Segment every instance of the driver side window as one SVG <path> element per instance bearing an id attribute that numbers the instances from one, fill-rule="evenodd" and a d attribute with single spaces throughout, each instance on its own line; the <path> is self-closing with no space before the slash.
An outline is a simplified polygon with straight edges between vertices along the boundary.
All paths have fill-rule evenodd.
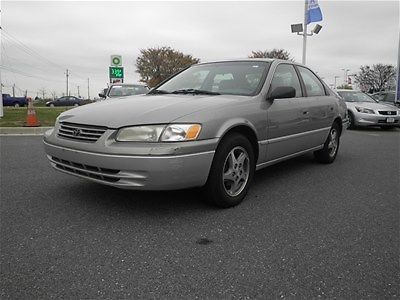
<path id="1" fill-rule="evenodd" d="M 302 94 L 300 82 L 296 72 L 293 66 L 289 64 L 281 64 L 276 68 L 271 84 L 270 91 L 273 91 L 275 88 L 283 86 L 288 86 L 293 87 L 296 91 L 296 96 L 294 97 L 302 97 Z"/>

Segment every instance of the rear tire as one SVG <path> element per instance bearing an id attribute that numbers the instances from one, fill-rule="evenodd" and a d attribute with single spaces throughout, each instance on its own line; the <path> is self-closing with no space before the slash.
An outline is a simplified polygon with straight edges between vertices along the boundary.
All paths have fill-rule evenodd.
<path id="1" fill-rule="evenodd" d="M 210 171 L 207 182 L 204 188 L 207 202 L 219 207 L 226 208 L 235 206 L 242 202 L 246 195 L 254 175 L 255 167 L 255 160 L 254 151 L 251 144 L 247 138 L 238 133 L 232 133 L 223 138 L 216 151 Z"/>
<path id="2" fill-rule="evenodd" d="M 314 152 L 314 154 L 315 158 L 318 162 L 327 164 L 332 163 L 335 159 L 337 155 L 339 149 L 340 141 L 340 131 L 339 127 L 337 123 L 334 123 L 331 128 L 327 138 L 322 149 Z"/>
<path id="3" fill-rule="evenodd" d="M 75 102 L 74 107 L 78 107 L 79 105 L 80 104 L 76 103 Z"/>
<path id="4" fill-rule="evenodd" d="M 16 108 L 19 108 L 20 106 L 20 104 L 19 103 L 15 103 L 12 105 Z"/>

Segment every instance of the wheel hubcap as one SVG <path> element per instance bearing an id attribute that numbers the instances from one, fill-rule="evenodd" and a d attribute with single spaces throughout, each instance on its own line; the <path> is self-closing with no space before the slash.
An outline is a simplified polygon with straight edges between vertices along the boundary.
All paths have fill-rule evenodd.
<path id="1" fill-rule="evenodd" d="M 338 144 L 338 133 L 336 129 L 334 128 L 332 128 L 330 132 L 329 139 L 328 148 L 329 154 L 332 158 L 334 156 L 337 150 Z"/>
<path id="2" fill-rule="evenodd" d="M 224 188 L 228 195 L 233 197 L 238 195 L 242 192 L 246 185 L 249 178 L 250 170 L 250 162 L 249 157 L 247 151 L 243 147 L 237 146 L 230 151 L 227 156 L 225 160 L 222 177 L 223 177 L 223 182 Z"/>

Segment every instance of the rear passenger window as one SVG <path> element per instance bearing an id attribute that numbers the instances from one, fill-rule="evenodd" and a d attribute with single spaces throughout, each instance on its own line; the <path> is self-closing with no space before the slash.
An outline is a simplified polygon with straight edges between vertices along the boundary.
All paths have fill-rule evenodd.
<path id="1" fill-rule="evenodd" d="M 309 70 L 305 68 L 301 67 L 298 67 L 299 70 L 304 83 L 306 88 L 307 96 L 323 96 L 325 95 L 325 91 L 323 86 L 319 79 Z"/>
<path id="2" fill-rule="evenodd" d="M 293 66 L 289 64 L 280 64 L 276 69 L 272 80 L 271 85 L 270 91 L 273 91 L 275 88 L 283 86 L 289 86 L 295 88 L 296 92 L 296 97 L 301 97 L 302 93 L 300 83 L 296 72 Z"/>

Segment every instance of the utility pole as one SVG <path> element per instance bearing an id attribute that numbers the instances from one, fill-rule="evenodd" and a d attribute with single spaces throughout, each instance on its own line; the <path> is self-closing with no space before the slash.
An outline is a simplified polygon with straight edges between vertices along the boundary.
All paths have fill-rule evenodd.
<path id="1" fill-rule="evenodd" d="M 66 96 L 69 96 L 69 71 L 67 68 L 65 75 L 66 73 Z"/>
<path id="2" fill-rule="evenodd" d="M 78 84 L 77 88 L 78 98 L 80 98 L 80 87 Z"/>
<path id="3" fill-rule="evenodd" d="M 14 98 L 15 96 L 15 84 L 13 84 L 12 88 L 12 92 Z"/>
<path id="4" fill-rule="evenodd" d="M 89 78 L 87 78 L 87 99 L 90 100 L 90 94 L 89 89 L 90 91 L 89 84 Z"/>

